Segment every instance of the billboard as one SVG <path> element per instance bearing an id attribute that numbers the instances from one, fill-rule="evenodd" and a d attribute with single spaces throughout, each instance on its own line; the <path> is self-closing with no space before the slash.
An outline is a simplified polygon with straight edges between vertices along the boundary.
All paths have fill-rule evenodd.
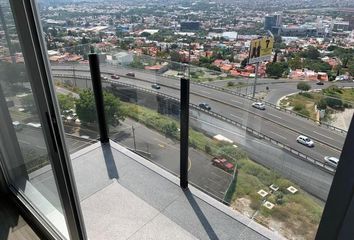
<path id="1" fill-rule="evenodd" d="M 255 63 L 264 61 L 270 59 L 272 55 L 272 51 L 274 43 L 274 38 L 272 37 L 264 37 L 260 38 L 251 40 L 249 55 L 249 63 Z"/>

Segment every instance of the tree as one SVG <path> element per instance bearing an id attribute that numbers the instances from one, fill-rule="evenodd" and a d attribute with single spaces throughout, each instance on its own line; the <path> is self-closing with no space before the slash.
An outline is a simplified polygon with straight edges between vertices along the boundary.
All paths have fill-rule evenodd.
<path id="1" fill-rule="evenodd" d="M 139 35 L 142 37 L 148 38 L 152 35 L 148 32 L 143 32 Z"/>
<path id="2" fill-rule="evenodd" d="M 91 89 L 86 89 L 80 92 L 80 98 L 76 102 L 76 112 L 80 120 L 84 123 L 92 123 L 96 122 L 97 115 L 92 113 L 95 113 L 96 111 L 95 103 L 93 93 Z M 115 126 L 125 119 L 126 113 L 123 111 L 120 100 L 112 94 L 104 91 L 104 105 L 107 124 Z"/>
<path id="3" fill-rule="evenodd" d="M 321 110 L 325 110 L 327 107 L 327 103 L 326 99 L 322 98 L 317 102 L 317 108 Z"/>
<path id="4" fill-rule="evenodd" d="M 292 69 L 302 69 L 303 67 L 303 65 L 301 59 L 297 54 L 296 56 L 288 61 L 289 67 Z"/>
<path id="5" fill-rule="evenodd" d="M 311 89 L 311 85 L 307 84 L 309 83 L 303 82 L 299 82 L 297 85 L 297 89 L 303 91 L 309 91 Z"/>
<path id="6" fill-rule="evenodd" d="M 241 68 L 245 68 L 247 66 L 248 62 L 248 57 L 244 59 L 243 59 L 240 64 Z"/>
<path id="7" fill-rule="evenodd" d="M 171 51 L 170 54 L 171 61 L 178 62 L 182 61 L 181 60 L 181 57 L 177 51 Z"/>
<path id="8" fill-rule="evenodd" d="M 308 83 L 303 82 L 299 82 L 297 85 L 297 89 L 298 89 L 302 91 L 308 91 L 312 88 L 311 87 Z"/>
<path id="9" fill-rule="evenodd" d="M 343 108 L 343 103 L 341 99 L 333 97 L 327 97 L 326 100 L 327 105 L 332 108 L 336 109 L 340 109 Z"/>
<path id="10" fill-rule="evenodd" d="M 312 46 L 309 46 L 307 50 L 301 52 L 300 55 L 305 58 L 311 59 L 315 59 L 314 60 L 319 58 L 320 56 L 320 54 L 318 50 L 316 50 L 318 49 Z"/>
<path id="11" fill-rule="evenodd" d="M 62 111 L 73 109 L 75 105 L 75 100 L 72 94 L 71 93 L 68 95 L 62 94 L 58 94 L 58 100 L 61 112 Z"/>
<path id="12" fill-rule="evenodd" d="M 170 137 L 177 138 L 178 132 L 178 128 L 175 122 L 170 122 L 162 126 L 162 129 L 166 136 Z"/>
<path id="13" fill-rule="evenodd" d="M 273 77 L 278 78 L 282 76 L 284 72 L 285 71 L 289 68 L 288 67 L 286 63 L 272 62 L 274 63 L 268 63 L 267 65 L 266 72 L 268 75 L 269 76 Z"/>
<path id="14" fill-rule="evenodd" d="M 33 95 L 29 94 L 31 95 L 27 95 L 23 97 L 22 97 L 20 101 L 23 108 L 32 113 L 36 113 L 36 107 L 35 102 L 33 96 Z"/>

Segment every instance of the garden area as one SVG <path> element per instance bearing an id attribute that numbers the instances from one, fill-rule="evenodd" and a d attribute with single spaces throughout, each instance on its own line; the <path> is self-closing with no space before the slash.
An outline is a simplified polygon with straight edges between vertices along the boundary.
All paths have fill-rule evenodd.
<path id="1" fill-rule="evenodd" d="M 328 87 L 319 91 L 308 91 L 311 89 L 307 87 L 299 87 L 299 83 L 297 88 L 301 90 L 301 92 L 294 95 L 288 96 L 281 100 L 280 105 L 281 106 L 294 111 L 306 117 L 313 119 L 331 123 L 335 119 L 333 119 L 332 115 L 339 112 L 343 112 L 345 109 L 349 109 L 353 107 L 354 99 L 354 88 L 339 88 L 338 86 L 334 85 Z M 324 114 L 320 119 L 316 109 L 322 110 Z M 300 83 L 305 86 L 308 83 Z"/>

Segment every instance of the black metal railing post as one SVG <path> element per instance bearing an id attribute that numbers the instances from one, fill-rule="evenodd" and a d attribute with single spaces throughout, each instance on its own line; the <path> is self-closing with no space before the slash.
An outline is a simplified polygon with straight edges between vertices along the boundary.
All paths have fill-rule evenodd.
<path id="1" fill-rule="evenodd" d="M 189 79 L 181 78 L 180 83 L 181 88 L 180 99 L 180 106 L 181 104 L 180 111 L 180 184 L 181 188 L 186 189 L 188 188 L 188 167 L 189 133 L 189 101 L 190 87 L 190 83 Z"/>
<path id="2" fill-rule="evenodd" d="M 105 115 L 104 104 L 103 94 L 102 87 L 100 70 L 99 61 L 98 55 L 95 53 L 90 53 L 89 56 L 89 63 L 92 82 L 92 86 L 95 99 L 96 108 L 97 112 L 97 116 L 100 134 L 100 139 L 101 143 L 107 143 L 109 140 L 107 127 Z"/>

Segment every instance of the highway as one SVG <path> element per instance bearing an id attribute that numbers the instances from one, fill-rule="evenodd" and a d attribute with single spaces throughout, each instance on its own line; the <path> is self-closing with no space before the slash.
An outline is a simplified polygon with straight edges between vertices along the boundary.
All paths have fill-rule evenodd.
<path id="1" fill-rule="evenodd" d="M 262 79 L 257 80 L 256 92 L 259 93 L 264 92 L 262 93 L 267 93 L 264 99 L 266 101 L 277 105 L 278 100 L 284 96 L 294 93 L 300 92 L 297 88 L 297 84 L 304 81 L 284 79 L 277 79 L 279 80 L 271 79 Z M 227 83 L 231 81 L 236 84 L 241 82 L 246 84 L 248 84 L 244 86 L 240 85 L 234 85 L 236 86 L 228 89 L 236 91 L 245 94 L 247 93 L 250 94 L 253 92 L 253 85 L 254 79 L 246 78 L 241 79 L 232 80 L 214 81 L 208 84 L 219 87 L 227 87 Z M 326 88 L 330 86 L 335 85 L 339 87 L 354 87 L 354 82 L 345 81 L 329 82 L 324 82 L 324 85 L 317 85 L 315 81 L 305 81 L 311 86 L 311 90 L 318 90 Z M 268 86 L 269 90 L 266 89 Z"/>
<path id="2" fill-rule="evenodd" d="M 209 124 L 208 132 L 215 134 L 219 133 L 233 140 L 245 149 L 249 154 L 252 159 L 278 172 L 283 176 L 292 180 L 301 186 L 307 191 L 323 200 L 326 199 L 332 180 L 332 175 L 326 172 L 286 151 L 280 149 L 275 145 L 258 140 L 250 136 L 243 130 L 233 126 L 222 128 L 222 124 Z M 292 131 L 285 127 L 271 121 L 264 120 L 263 116 L 268 110 L 273 110 L 270 116 L 276 119 L 284 120 L 279 118 L 279 114 L 292 117 L 295 121 L 299 121 L 298 126 L 303 127 L 302 124 L 309 124 L 323 130 L 323 128 L 315 125 L 311 122 L 305 119 L 296 117 L 274 109 L 268 109 L 264 112 L 250 107 L 250 103 L 247 99 L 242 99 L 237 102 L 237 96 L 218 92 L 219 96 L 223 100 L 212 101 L 208 97 L 216 90 L 208 89 L 197 89 L 195 94 L 194 86 L 201 87 L 192 83 L 191 88 L 194 94 L 191 95 L 191 101 L 197 104 L 200 102 L 208 102 L 212 107 L 212 111 L 216 111 L 220 108 L 219 113 L 228 116 L 227 111 L 230 117 L 258 131 L 269 134 L 272 138 L 276 138 L 292 147 L 321 161 L 324 155 L 334 155 L 337 151 L 339 157 L 339 151 L 327 148 L 325 144 L 316 143 L 316 148 L 310 149 L 297 143 L 296 140 L 297 135 Z M 117 82 L 123 82 L 146 88 L 151 90 L 151 82 L 158 82 L 162 87 L 159 91 L 174 97 L 179 98 L 179 81 L 168 78 L 163 80 L 159 77 L 151 76 L 149 81 L 137 79 L 142 77 L 139 72 L 136 72 L 136 78 L 121 77 Z M 91 85 L 89 79 L 88 81 L 78 78 L 76 82 L 78 87 L 84 88 Z M 53 74 L 64 74 L 68 76 L 73 75 L 69 66 L 66 70 L 54 70 Z M 333 133 L 339 138 L 344 137 L 328 129 L 324 129 L 329 132 L 329 137 L 334 140 Z M 89 76 L 89 72 L 76 71 L 75 76 Z M 207 118 L 201 117 L 198 122 L 208 122 Z M 243 108 L 241 109 L 236 107 L 232 104 L 227 104 L 229 101 Z M 291 141 L 285 141 L 287 138 L 279 134 L 286 134 Z M 110 78 L 110 74 L 103 74 L 103 76 Z M 105 68 L 102 72 L 109 71 L 113 71 Z M 111 85 L 104 82 L 104 86 Z M 150 79 L 155 77 L 155 81 Z M 278 127 L 282 131 L 277 131 Z M 122 75 L 121 70 L 118 72 Z M 202 93 L 207 96 L 205 98 Z M 255 113 L 259 115 L 255 117 Z M 171 167 L 162 164 L 169 168 Z"/>
<path id="3" fill-rule="evenodd" d="M 256 130 L 263 134 L 287 145 L 298 151 L 318 160 L 322 160 L 325 155 L 339 157 L 344 142 L 345 136 L 332 130 L 321 127 L 310 121 L 300 117 L 268 107 L 265 111 L 255 109 L 251 107 L 252 102 L 244 98 L 227 93 L 212 89 L 199 85 L 191 84 L 191 103 L 198 104 L 202 102 L 206 102 L 212 107 L 211 111 L 215 112 L 226 117 Z M 160 92 L 174 97 L 179 98 L 179 81 L 174 79 L 158 76 L 144 72 L 135 71 L 136 78 L 122 77 L 117 81 L 131 84 L 135 84 L 138 86 L 151 89 L 151 84 L 155 82 L 161 84 Z M 299 134 L 303 134 L 313 139 L 315 143 L 315 148 L 310 148 L 296 143 L 296 139 Z M 100 67 L 102 72 L 116 73 L 122 76 L 132 70 L 104 65 Z M 70 75 L 71 66 L 53 66 L 53 74 L 65 74 Z M 84 72 L 79 70 L 88 70 L 88 66 L 77 66 L 75 71 L 77 76 L 89 76 L 89 72 Z M 110 74 L 101 74 L 109 78 Z"/>

